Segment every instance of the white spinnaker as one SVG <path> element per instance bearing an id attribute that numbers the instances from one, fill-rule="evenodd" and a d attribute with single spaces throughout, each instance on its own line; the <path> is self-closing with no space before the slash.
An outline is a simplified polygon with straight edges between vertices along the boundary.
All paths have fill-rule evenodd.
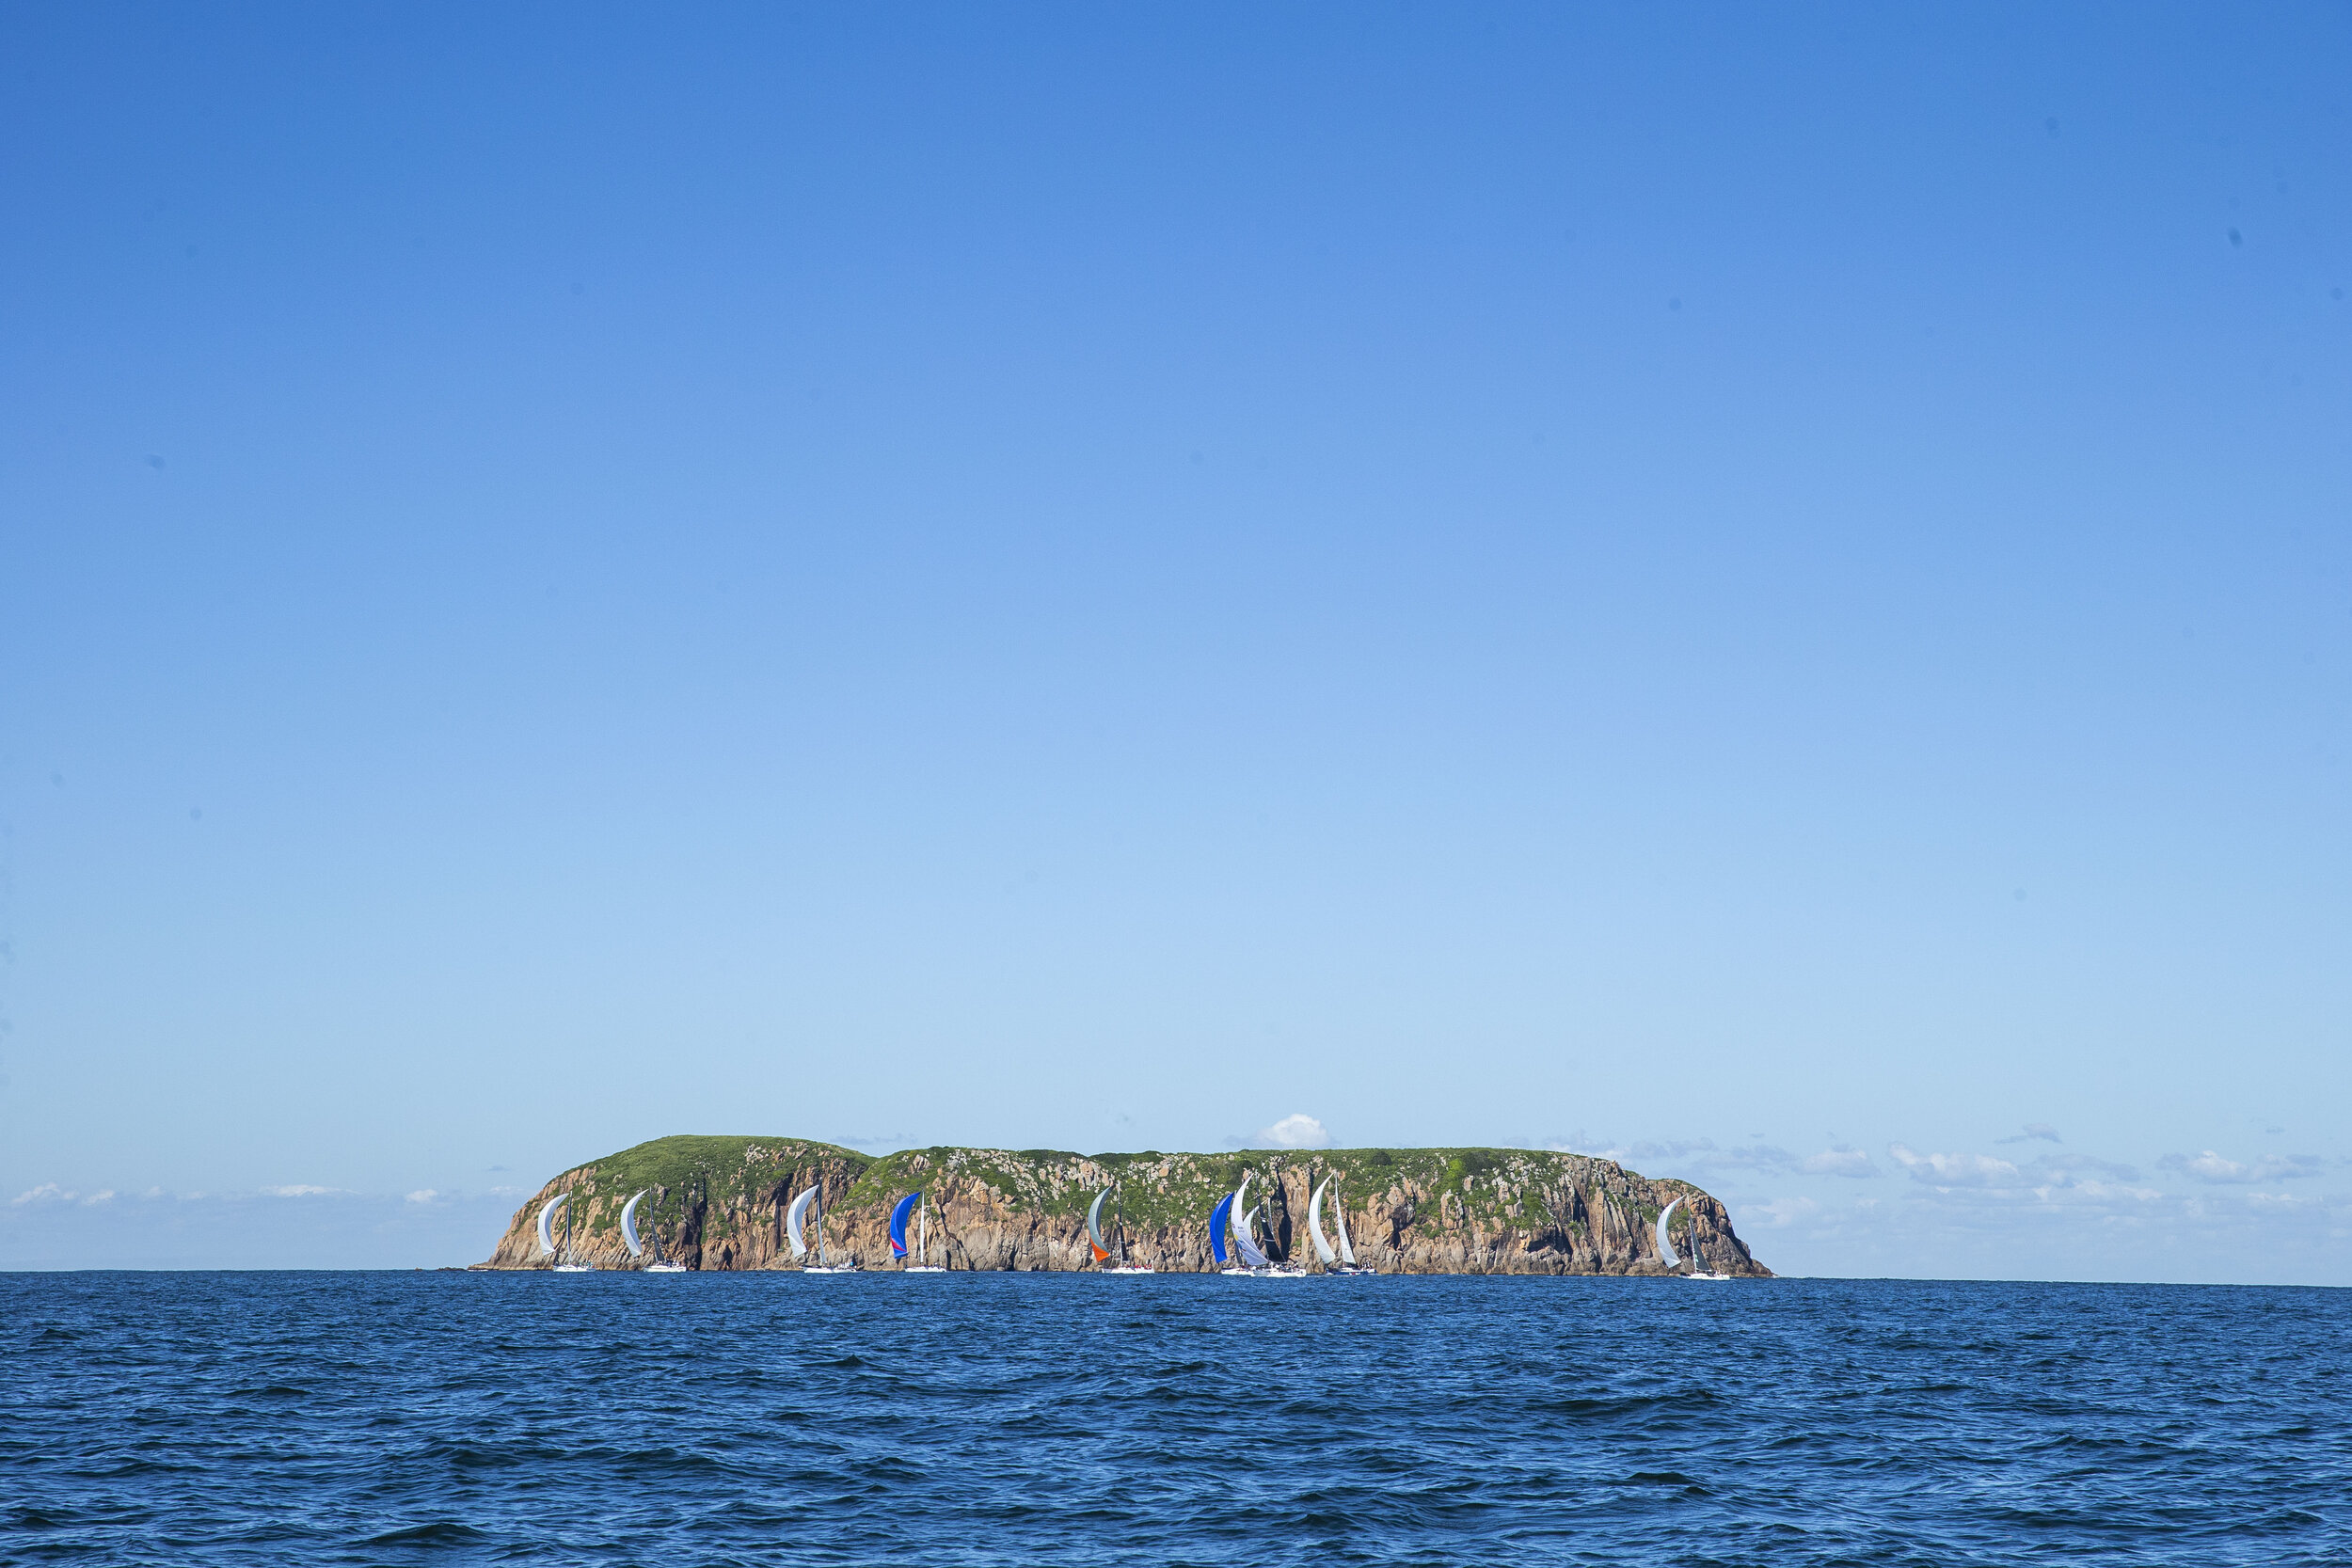
<path id="1" fill-rule="evenodd" d="M 625 1242 L 632 1258 L 643 1257 L 644 1247 L 634 1223 L 634 1212 L 640 1201 L 651 1189 L 645 1189 L 635 1195 L 625 1204 L 620 1220 L 620 1224 Z"/>
<path id="2" fill-rule="evenodd" d="M 1104 1189 L 1093 1201 L 1088 1213 L 1087 1227 L 1091 1242 L 1100 1254 L 1107 1254 L 1109 1250 L 1104 1243 L 1100 1227 L 1100 1211 L 1106 1198 L 1110 1196 L 1110 1189 Z"/>
<path id="3" fill-rule="evenodd" d="M 552 1257 L 558 1252 L 551 1229 L 554 1212 L 567 1201 L 568 1192 L 553 1197 L 542 1208 L 537 1224 L 537 1232 L 542 1257 Z"/>
<path id="4" fill-rule="evenodd" d="M 1343 1192 L 1334 1207 L 1338 1234 L 1338 1249 L 1343 1264 L 1352 1267 L 1357 1265 L 1345 1222 Z"/>
<path id="5" fill-rule="evenodd" d="M 1658 1248 L 1661 1260 L 1669 1267 L 1679 1266 L 1680 1260 L 1670 1244 L 1668 1231 L 1668 1223 L 1674 1209 L 1683 1202 L 1683 1198 L 1677 1196 L 1661 1212 L 1657 1222 L 1656 1238 Z"/>
<path id="6" fill-rule="evenodd" d="M 1321 1206 L 1331 1182 L 1327 1180 L 1316 1188 L 1311 1198 L 1309 1213 L 1309 1229 L 1313 1247 L 1320 1260 L 1327 1267 L 1335 1262 L 1335 1255 L 1321 1227 L 1320 1217 Z"/>
<path id="7" fill-rule="evenodd" d="M 805 1257 L 808 1248 L 803 1238 L 803 1221 L 808 1207 L 818 1195 L 818 1188 L 813 1186 L 795 1198 L 787 1210 L 787 1237 L 792 1255 L 796 1258 Z"/>
<path id="8" fill-rule="evenodd" d="M 1253 1267 L 1268 1267 L 1271 1262 L 1270 1258 L 1256 1245 L 1253 1236 L 1253 1224 L 1259 1211 L 1253 1207 L 1248 1215 L 1236 1226 L 1236 1238 L 1238 1248 L 1245 1262 Z"/>

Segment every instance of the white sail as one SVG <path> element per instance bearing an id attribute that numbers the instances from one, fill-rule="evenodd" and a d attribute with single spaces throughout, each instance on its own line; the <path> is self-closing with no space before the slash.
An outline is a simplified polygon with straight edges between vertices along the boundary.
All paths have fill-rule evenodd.
<path id="1" fill-rule="evenodd" d="M 1358 1265 L 1358 1261 L 1354 1253 L 1345 1222 L 1343 1192 L 1334 1207 L 1338 1236 L 1337 1245 L 1342 1263 L 1352 1268 Z"/>
<path id="2" fill-rule="evenodd" d="M 1246 1217 L 1234 1227 L 1238 1249 L 1245 1262 L 1255 1269 L 1271 1266 L 1271 1259 L 1256 1245 L 1253 1236 L 1253 1223 L 1259 1211 L 1253 1208 Z"/>
<path id="3" fill-rule="evenodd" d="M 1677 1196 L 1660 1213 L 1656 1227 L 1656 1241 L 1661 1259 L 1669 1268 L 1679 1266 L 1680 1260 L 1670 1244 L 1668 1231 L 1668 1226 L 1671 1213 L 1684 1200 Z"/>
<path id="4" fill-rule="evenodd" d="M 1104 1202 L 1110 1196 L 1110 1189 L 1104 1189 L 1093 1201 L 1089 1208 L 1087 1218 L 1087 1229 L 1098 1259 L 1108 1254 L 1109 1250 L 1104 1243 L 1100 1227 L 1100 1212 Z"/>
<path id="5" fill-rule="evenodd" d="M 813 1186 L 795 1198 L 787 1210 L 787 1238 L 793 1258 L 802 1258 L 807 1254 L 808 1248 L 803 1238 L 803 1221 L 809 1206 L 818 1195 L 818 1188 Z"/>
<path id="6" fill-rule="evenodd" d="M 650 1189 L 646 1189 L 633 1196 L 625 1205 L 621 1215 L 620 1224 L 625 1242 L 632 1258 L 641 1258 L 644 1250 L 634 1223 L 634 1212 L 639 1203 Z"/>
<path id="7" fill-rule="evenodd" d="M 1320 1218 L 1321 1206 L 1331 1183 L 1327 1178 L 1313 1193 L 1311 1198 L 1309 1213 L 1309 1227 L 1311 1242 L 1318 1258 L 1327 1267 L 1335 1262 L 1335 1254 L 1321 1227 Z"/>
<path id="8" fill-rule="evenodd" d="M 555 1211 L 565 1203 L 569 1193 L 560 1194 L 546 1204 L 539 1214 L 537 1225 L 537 1234 L 542 1257 L 554 1257 L 558 1250 L 552 1235 L 552 1221 Z"/>

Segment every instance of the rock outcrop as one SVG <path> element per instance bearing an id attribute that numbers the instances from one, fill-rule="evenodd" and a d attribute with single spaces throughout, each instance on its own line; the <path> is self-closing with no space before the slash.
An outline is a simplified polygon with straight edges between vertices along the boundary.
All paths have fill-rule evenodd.
<path id="1" fill-rule="evenodd" d="M 1674 1245 L 1687 1258 L 1693 1239 L 1714 1271 L 1766 1278 L 1716 1199 L 1688 1182 L 1645 1178 L 1599 1158 L 1507 1148 L 1106 1154 L 931 1147 L 874 1158 L 836 1146 L 787 1138 L 675 1136 L 644 1144 L 557 1175 L 519 1209 L 485 1269 L 546 1269 L 534 1229 L 542 1204 L 568 1192 L 573 1252 L 602 1269 L 636 1268 L 619 1231 L 620 1210 L 633 1193 L 650 1189 L 636 1216 L 640 1235 L 657 1237 L 669 1259 L 704 1271 L 797 1268 L 787 1243 L 785 1211 L 799 1192 L 818 1185 L 826 1245 L 867 1267 L 888 1267 L 887 1215 L 897 1197 L 920 1187 L 930 1195 L 930 1261 L 958 1270 L 1073 1270 L 1092 1267 L 1084 1213 L 1097 1192 L 1115 1186 L 1120 1217 L 1118 1237 L 1134 1261 L 1178 1273 L 1213 1269 L 1206 1216 L 1248 1175 L 1271 1256 L 1318 1268 L 1306 1227 L 1312 1186 L 1335 1179 L 1325 1224 L 1341 1205 L 1359 1260 L 1387 1273 L 1653 1275 L 1669 1272 L 1657 1252 L 1653 1223 L 1665 1203 L 1683 1198 L 1671 1222 Z"/>

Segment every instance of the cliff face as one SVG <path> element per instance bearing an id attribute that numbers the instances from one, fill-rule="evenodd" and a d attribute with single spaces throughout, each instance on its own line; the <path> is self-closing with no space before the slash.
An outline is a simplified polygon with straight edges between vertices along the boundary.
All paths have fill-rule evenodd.
<path id="1" fill-rule="evenodd" d="M 1206 1220 L 1216 1200 L 1248 1175 L 1269 1254 L 1317 1268 L 1306 1219 L 1312 1186 L 1334 1178 L 1323 1223 L 1333 1237 L 1340 1205 L 1359 1259 L 1384 1272 L 1634 1275 L 1668 1273 L 1655 1247 L 1654 1220 L 1666 1202 L 1684 1197 L 1671 1223 L 1674 1244 L 1687 1261 L 1694 1239 L 1710 1269 L 1766 1278 L 1715 1199 L 1684 1181 L 1645 1179 L 1600 1158 L 1518 1149 L 1454 1148 L 1104 1154 L 934 1148 L 873 1158 L 835 1146 L 784 1138 L 678 1136 L 655 1140 L 560 1174 L 521 1206 L 485 1268 L 545 1269 L 534 1231 L 541 1206 L 559 1193 L 570 1193 L 571 1245 L 580 1259 L 609 1269 L 635 1268 L 619 1231 L 619 1213 L 631 1193 L 650 1189 L 636 1216 L 641 1236 L 657 1238 L 669 1259 L 705 1270 L 795 1268 L 786 1236 L 785 1209 L 808 1185 L 822 1188 L 823 1235 L 834 1255 L 871 1267 L 891 1267 L 886 1230 L 891 1205 L 918 1187 L 930 1195 L 930 1261 L 954 1269 L 1071 1270 L 1092 1267 L 1084 1213 L 1097 1192 L 1115 1185 L 1123 1219 L 1116 1233 L 1105 1205 L 1105 1234 L 1136 1261 L 1168 1272 L 1214 1269 Z"/>

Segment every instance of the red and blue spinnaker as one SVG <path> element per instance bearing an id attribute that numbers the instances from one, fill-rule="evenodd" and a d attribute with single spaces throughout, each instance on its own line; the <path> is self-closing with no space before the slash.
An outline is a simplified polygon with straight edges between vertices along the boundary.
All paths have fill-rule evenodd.
<path id="1" fill-rule="evenodd" d="M 906 1230 L 909 1215 L 921 1196 L 920 1190 L 903 1196 L 893 1210 L 889 1223 L 889 1242 L 894 1258 L 901 1259 L 907 1257 L 909 1250 Z"/>

